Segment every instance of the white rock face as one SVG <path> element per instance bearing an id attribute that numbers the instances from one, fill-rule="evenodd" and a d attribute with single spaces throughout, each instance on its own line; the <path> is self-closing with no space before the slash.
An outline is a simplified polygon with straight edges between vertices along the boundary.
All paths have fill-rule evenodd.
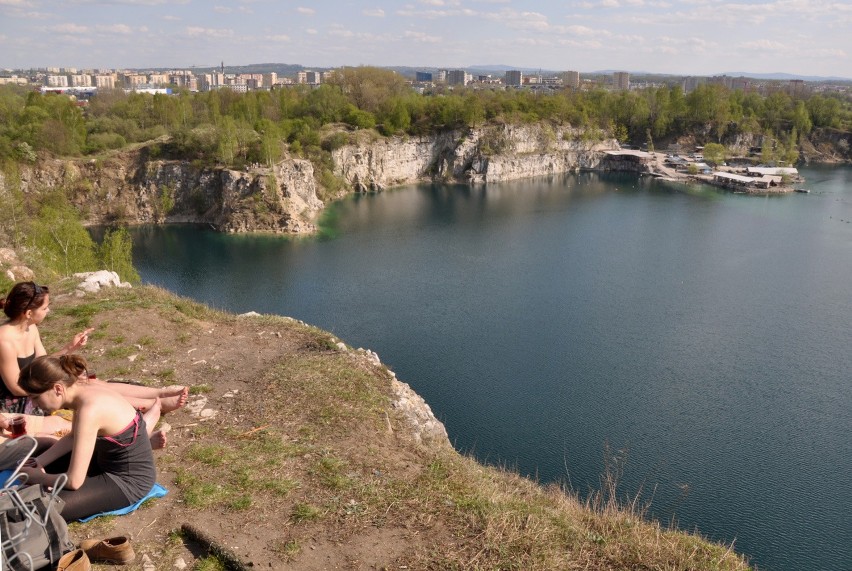
<path id="1" fill-rule="evenodd" d="M 336 174 L 342 177 L 357 191 L 377 191 L 389 187 L 426 180 L 439 179 L 478 183 L 511 180 L 529 177 L 566 173 L 580 169 L 597 167 L 607 150 L 619 149 L 616 140 L 593 141 L 584 139 L 582 132 L 568 127 L 556 127 L 545 124 L 492 126 L 419 137 L 394 137 L 357 145 L 347 145 L 332 152 Z"/>
<path id="2" fill-rule="evenodd" d="M 101 270 L 96 272 L 78 273 L 73 274 L 76 279 L 84 280 L 78 284 L 77 289 L 89 292 L 97 292 L 103 287 L 124 287 L 129 288 L 133 286 L 126 282 L 121 282 L 118 273 L 106 270 Z"/>
<path id="3" fill-rule="evenodd" d="M 391 382 L 391 386 L 397 398 L 392 405 L 406 417 L 411 429 L 411 434 L 415 442 L 422 444 L 441 445 L 451 445 L 445 427 L 434 415 L 426 401 L 407 384 L 393 378 Z"/>

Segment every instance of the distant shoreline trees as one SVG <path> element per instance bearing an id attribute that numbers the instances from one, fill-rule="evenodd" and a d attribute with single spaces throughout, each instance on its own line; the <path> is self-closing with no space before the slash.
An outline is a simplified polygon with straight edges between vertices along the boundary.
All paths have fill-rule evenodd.
<path id="1" fill-rule="evenodd" d="M 345 143 L 339 136 L 329 144 L 326 140 L 343 129 L 374 130 L 383 135 L 420 135 L 490 123 L 528 123 L 544 121 L 611 134 L 620 140 L 640 144 L 648 140 L 665 141 L 687 134 L 700 134 L 701 142 L 719 143 L 735 134 L 757 134 L 782 142 L 789 148 L 815 129 L 852 130 L 852 101 L 837 95 L 792 95 L 780 90 L 766 96 L 707 83 L 686 94 L 677 85 L 630 91 L 560 91 L 546 94 L 525 90 L 438 89 L 423 95 L 413 92 L 400 76 L 382 68 L 356 67 L 339 70 L 320 87 L 296 86 L 270 91 L 253 91 L 241 94 L 225 89 L 200 93 L 180 92 L 175 95 L 128 93 L 107 90 L 93 97 L 85 111 L 67 97 L 29 92 L 15 86 L 0 86 L 0 161 L 33 161 L 40 152 L 66 157 L 93 156 L 135 143 L 162 141 L 153 147 L 153 154 L 238 168 L 250 163 L 269 164 L 279 159 L 286 145 L 292 153 L 326 163 L 329 147 Z"/>

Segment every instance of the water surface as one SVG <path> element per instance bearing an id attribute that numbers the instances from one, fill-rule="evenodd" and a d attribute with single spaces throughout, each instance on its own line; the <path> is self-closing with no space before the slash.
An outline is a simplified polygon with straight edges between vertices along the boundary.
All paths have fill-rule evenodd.
<path id="1" fill-rule="evenodd" d="M 737 195 L 705 187 L 674 186 L 632 176 L 587 174 L 475 187 L 425 185 L 347 200 L 330 208 L 326 239 L 284 240 L 276 237 L 223 235 L 191 227 L 134 229 L 134 261 L 144 280 L 223 309 L 290 315 L 332 331 L 353 346 L 371 348 L 429 403 L 459 449 L 547 481 L 566 481 L 582 493 L 597 485 L 608 457 L 626 461 L 620 489 L 627 497 L 642 489 L 655 517 L 734 545 L 762 569 L 852 571 L 852 351 L 852 168 L 804 169 L 812 194 L 769 197 Z"/>

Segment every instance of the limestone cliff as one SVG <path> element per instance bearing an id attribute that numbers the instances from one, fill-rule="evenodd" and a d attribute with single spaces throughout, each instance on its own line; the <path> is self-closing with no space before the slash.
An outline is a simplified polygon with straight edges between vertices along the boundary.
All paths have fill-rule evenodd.
<path id="1" fill-rule="evenodd" d="M 461 132 L 456 131 L 421 137 L 395 137 L 344 146 L 332 152 L 336 173 L 357 191 L 380 190 L 387 187 L 427 180 L 447 180 L 476 183 L 501 181 L 569 172 L 584 168 L 597 168 L 605 151 L 619 148 L 615 140 L 594 141 L 584 138 L 580 131 L 566 127 L 539 124 L 535 125 L 490 125 Z"/>
<path id="2" fill-rule="evenodd" d="M 273 167 L 239 171 L 215 167 L 200 167 L 185 161 L 153 160 L 142 150 L 122 153 L 103 160 L 45 160 L 33 165 L 24 165 L 19 168 L 20 187 L 24 194 L 45 192 L 57 188 L 65 188 L 73 203 L 80 207 L 87 222 L 95 224 L 119 221 L 126 223 L 193 222 L 207 223 L 222 231 L 231 232 L 262 231 L 278 233 L 308 233 L 316 230 L 313 221 L 324 205 L 317 197 L 312 164 L 306 160 L 287 158 Z"/>
<path id="3" fill-rule="evenodd" d="M 315 219 L 325 205 L 318 198 L 312 162 L 288 156 L 271 168 L 257 167 L 244 171 L 152 157 L 146 147 L 97 159 L 46 159 L 19 166 L 17 179 L 24 194 L 39 193 L 62 187 L 90 224 L 191 222 L 206 223 L 224 232 L 314 233 Z M 429 180 L 482 183 L 564 173 L 584 168 L 599 168 L 605 151 L 619 148 L 615 139 L 591 139 L 578 130 L 546 124 L 527 125 L 489 125 L 462 131 L 449 131 L 421 137 L 354 137 L 362 141 L 332 151 L 335 174 L 345 180 L 350 190 L 365 191 Z M 9 183 L 0 178 L 0 190 Z"/>

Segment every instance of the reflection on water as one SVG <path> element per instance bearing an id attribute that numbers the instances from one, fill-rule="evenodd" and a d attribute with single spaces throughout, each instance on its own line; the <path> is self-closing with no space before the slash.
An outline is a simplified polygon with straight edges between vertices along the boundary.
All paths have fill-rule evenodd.
<path id="1" fill-rule="evenodd" d="M 791 571 L 803 569 L 849 571 L 852 560 L 852 442 L 852 391 L 849 384 L 852 263 L 852 168 L 807 169 L 810 194 L 769 197 L 735 195 L 704 186 L 675 186 L 627 175 L 584 174 L 485 186 L 424 185 L 341 201 L 327 210 L 322 239 L 287 240 L 276 237 L 223 235 L 192 227 L 134 229 L 135 260 L 143 279 L 220 308 L 291 315 L 334 332 L 352 345 L 372 348 L 431 404 L 459 449 L 545 480 L 569 481 L 581 493 L 598 484 L 607 447 L 627 456 L 623 493 L 653 490 L 653 515 L 721 541 L 732 542 L 762 568 Z"/>

